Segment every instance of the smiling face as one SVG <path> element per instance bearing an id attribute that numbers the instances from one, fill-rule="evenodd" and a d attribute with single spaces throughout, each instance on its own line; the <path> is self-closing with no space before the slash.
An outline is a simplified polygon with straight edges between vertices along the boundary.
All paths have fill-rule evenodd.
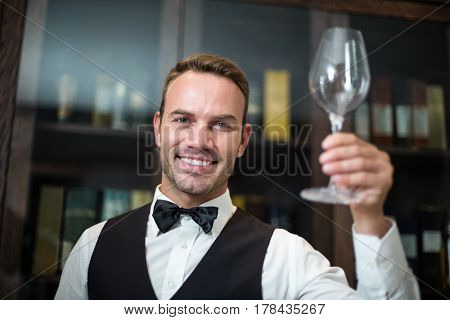
<path id="1" fill-rule="evenodd" d="M 228 179 L 233 169 L 236 158 L 242 156 L 251 134 L 251 126 L 247 124 L 243 126 L 244 106 L 244 97 L 237 85 L 227 78 L 209 73 L 187 71 L 175 79 L 169 86 L 165 95 L 164 114 L 157 113 L 154 118 L 154 124 L 157 144 L 160 148 L 161 160 L 163 168 L 161 191 L 175 200 L 188 206 L 194 206 L 220 195 L 226 191 Z"/>

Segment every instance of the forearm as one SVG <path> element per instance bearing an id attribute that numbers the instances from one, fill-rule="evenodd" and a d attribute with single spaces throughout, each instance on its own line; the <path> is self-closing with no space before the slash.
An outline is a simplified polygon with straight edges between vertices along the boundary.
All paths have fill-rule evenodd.
<path id="1" fill-rule="evenodd" d="M 356 268 L 358 280 L 358 293 L 362 298 L 369 299 L 419 299 L 420 297 L 417 282 L 408 265 L 401 243 L 397 227 L 395 223 L 388 220 L 391 225 L 387 232 L 381 239 L 373 236 L 358 233 L 355 224 L 353 230 L 356 261 Z"/>

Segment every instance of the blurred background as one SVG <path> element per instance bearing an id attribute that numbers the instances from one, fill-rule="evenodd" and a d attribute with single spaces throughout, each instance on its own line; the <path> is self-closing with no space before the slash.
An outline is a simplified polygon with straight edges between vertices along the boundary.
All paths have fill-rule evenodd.
<path id="1" fill-rule="evenodd" d="M 280 139 L 274 142 L 271 135 L 257 130 L 245 155 L 238 163 L 229 184 L 234 203 L 263 220 L 302 236 L 334 264 L 343 267 L 352 286 L 356 285 L 350 214 L 346 207 L 307 203 L 299 199 L 300 190 L 309 186 L 322 186 L 328 183 L 319 166 L 320 143 L 330 131 L 327 115 L 309 97 L 308 72 L 323 31 L 330 27 L 340 26 L 361 30 L 365 41 L 372 78 L 370 95 L 357 111 L 347 117 L 345 130 L 354 132 L 389 153 L 395 168 L 394 185 L 385 205 L 385 212 L 398 222 L 409 265 L 420 280 L 422 298 L 449 298 L 449 263 L 450 153 L 448 149 L 450 120 L 449 91 L 450 59 L 450 6 L 439 0 L 417 1 L 349 1 L 259 0 L 249 1 L 187 0 L 118 1 L 94 0 L 11 0 L 0 2 L 1 32 L 0 63 L 0 297 L 10 299 L 48 299 L 54 297 L 66 256 L 84 229 L 94 224 L 149 202 L 160 179 L 160 168 L 151 128 L 152 116 L 159 108 L 164 77 L 180 58 L 196 52 L 219 54 L 234 60 L 244 70 L 250 83 L 249 122 L 257 128 L 270 122 L 284 129 Z M 279 159 L 298 164 L 303 169 L 293 175 Z"/>

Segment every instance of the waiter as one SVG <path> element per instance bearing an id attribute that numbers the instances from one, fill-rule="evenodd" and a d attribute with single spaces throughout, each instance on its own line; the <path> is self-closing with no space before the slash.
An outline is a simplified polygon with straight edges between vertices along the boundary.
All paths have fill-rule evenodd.
<path id="1" fill-rule="evenodd" d="M 156 189 L 152 203 L 96 225 L 85 231 L 73 249 L 65 265 L 56 299 L 308 299 L 401 298 L 406 299 L 419 298 L 417 282 L 409 270 L 395 223 L 384 217 L 383 204 L 392 183 L 393 169 L 387 154 L 351 134 L 340 133 L 328 136 L 322 143 L 324 151 L 320 158 L 322 169 L 338 186 L 361 190 L 365 197 L 357 204 L 351 205 L 358 285 L 357 292 L 349 287 L 342 269 L 330 266 L 326 258 L 316 251 L 303 238 L 261 222 L 232 204 L 228 187 L 228 181 L 236 159 L 244 154 L 253 128 L 245 122 L 249 96 L 248 83 L 243 73 L 232 61 L 219 56 L 201 54 L 188 57 L 178 62 L 166 78 L 160 111 L 155 114 L 153 122 L 163 170 L 161 183 Z"/>

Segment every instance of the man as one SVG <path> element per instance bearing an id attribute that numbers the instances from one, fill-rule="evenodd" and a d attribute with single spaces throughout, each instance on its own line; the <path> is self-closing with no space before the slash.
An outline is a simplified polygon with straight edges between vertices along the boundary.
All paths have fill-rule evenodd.
<path id="1" fill-rule="evenodd" d="M 240 69 L 232 62 L 222 57 L 200 54 L 183 59 L 170 72 L 165 83 L 161 108 L 153 119 L 156 141 L 160 151 L 163 170 L 161 183 L 156 189 L 153 203 L 92 227 L 84 232 L 67 260 L 56 297 L 61 299 L 321 299 L 374 298 L 419 298 L 416 280 L 409 272 L 395 223 L 384 218 L 383 204 L 392 183 L 392 167 L 388 156 L 371 145 L 350 134 L 329 135 L 323 142 L 324 153 L 320 157 L 324 172 L 329 175 L 338 186 L 360 190 L 365 196 L 359 203 L 351 206 L 354 223 L 354 239 L 359 284 L 357 292 L 350 288 L 341 269 L 330 266 L 328 261 L 302 238 L 261 222 L 233 205 L 227 186 L 236 158 L 243 155 L 252 132 L 251 126 L 245 122 L 248 99 L 248 83 Z"/>

